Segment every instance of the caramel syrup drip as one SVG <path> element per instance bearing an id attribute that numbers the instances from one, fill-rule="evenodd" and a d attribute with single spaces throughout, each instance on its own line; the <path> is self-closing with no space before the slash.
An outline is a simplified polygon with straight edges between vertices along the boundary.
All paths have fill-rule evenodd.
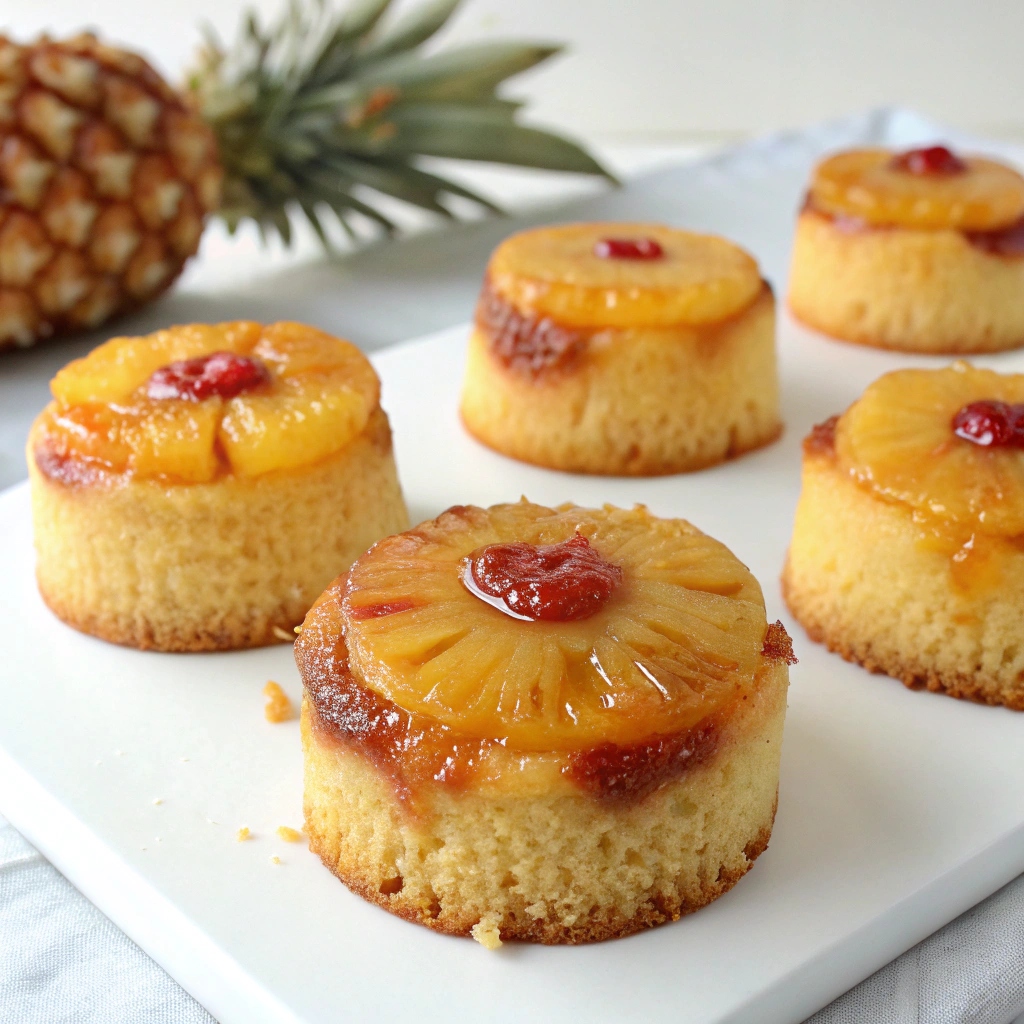
<path id="1" fill-rule="evenodd" d="M 820 423 L 813 426 L 810 433 L 803 440 L 802 447 L 805 455 L 823 455 L 832 457 L 835 453 L 836 428 L 840 416 L 835 415 Z"/>
<path id="2" fill-rule="evenodd" d="M 1024 258 L 1024 216 L 1015 222 L 1002 228 L 988 231 L 959 231 L 972 246 L 992 255 L 1011 258 Z M 830 221 L 840 230 L 852 233 L 863 231 L 892 230 L 892 228 L 872 226 L 859 217 L 847 215 L 835 215 L 821 210 L 814 202 L 809 192 L 805 197 L 801 212 L 813 213 Z"/>
<path id="3" fill-rule="evenodd" d="M 50 440 L 44 439 L 35 445 L 32 455 L 37 468 L 43 476 L 55 483 L 68 487 L 80 487 L 95 486 L 110 478 L 112 474 L 107 467 L 96 460 L 71 452 L 61 450 Z"/>
<path id="4" fill-rule="evenodd" d="M 352 674 L 346 658 L 335 660 L 326 673 L 305 659 L 299 659 L 306 692 L 315 712 L 313 722 L 315 729 L 352 744 L 387 777 L 400 801 L 415 804 L 416 790 L 431 781 L 455 789 L 465 788 L 473 777 L 481 755 L 492 745 L 492 741 L 461 737 L 447 726 L 425 716 L 407 711 L 359 683 Z"/>
<path id="5" fill-rule="evenodd" d="M 609 743 L 570 755 L 563 773 L 582 789 L 599 799 L 612 802 L 639 801 L 673 779 L 706 762 L 717 750 L 722 729 L 719 717 L 713 715 L 692 727 L 677 733 L 636 744 L 621 746 Z"/>
<path id="6" fill-rule="evenodd" d="M 475 313 L 476 326 L 489 338 L 492 354 L 509 369 L 534 377 L 546 372 L 569 369 L 584 354 L 588 343 L 588 333 L 559 324 L 550 318 L 523 313 L 495 290 L 488 276 L 484 282 Z"/>

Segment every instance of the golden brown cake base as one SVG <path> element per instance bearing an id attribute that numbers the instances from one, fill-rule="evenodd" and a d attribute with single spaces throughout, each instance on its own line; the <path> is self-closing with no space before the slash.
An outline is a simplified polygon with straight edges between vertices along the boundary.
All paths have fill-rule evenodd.
<path id="1" fill-rule="evenodd" d="M 810 327 L 835 338 L 866 345 L 914 352 L 959 353 L 999 351 L 1024 346 L 1024 257 L 992 254 L 969 242 L 963 233 L 953 230 L 916 230 L 901 228 L 868 228 L 846 225 L 812 209 L 805 209 L 798 217 L 791 269 L 788 304 L 795 317 Z"/>
<path id="2" fill-rule="evenodd" d="M 1024 605 L 1024 551 L 1005 540 L 976 541 L 972 552 L 918 524 L 909 508 L 879 499 L 849 478 L 827 454 L 805 455 L 801 498 L 797 507 L 793 537 L 782 579 L 785 602 L 813 640 L 873 672 L 887 674 L 907 685 L 973 701 L 1024 710 L 1024 646 L 1020 642 L 1020 626 Z M 958 550 L 967 556 L 957 561 Z"/>
<path id="3" fill-rule="evenodd" d="M 98 475 L 79 483 L 61 483 L 43 474 L 35 462 L 31 437 L 28 450 L 39 589 L 48 606 L 70 626 L 108 641 L 144 649 L 198 651 L 261 646 L 286 640 L 324 587 L 375 541 L 408 525 L 391 449 L 391 438 L 386 416 L 378 409 L 361 435 L 336 454 L 313 465 L 248 478 L 227 476 L 208 484 L 168 485 L 155 481 Z"/>
<path id="4" fill-rule="evenodd" d="M 302 730 L 305 759 L 305 816 L 310 845 L 329 869 L 357 894 L 407 919 L 450 934 L 556 943 L 583 943 L 628 935 L 697 910 L 730 889 L 768 845 L 776 808 L 779 763 L 788 674 L 783 663 L 767 669 L 754 698 L 733 714 L 713 755 L 639 801 L 601 800 L 578 789 L 541 757 L 527 779 L 478 782 L 462 792 L 433 785 L 412 810 L 368 757 L 312 722 L 308 701 L 303 705 Z"/>
<path id="5" fill-rule="evenodd" d="M 494 354 L 491 339 L 478 324 L 471 335 L 461 412 L 466 429 L 483 444 L 518 460 L 570 472 L 632 476 L 661 475 L 700 469 L 770 443 L 781 434 L 776 363 L 774 298 L 767 284 L 752 305 L 723 323 L 691 327 L 601 330 L 588 336 L 576 357 L 559 366 L 532 374 L 508 365 Z"/>

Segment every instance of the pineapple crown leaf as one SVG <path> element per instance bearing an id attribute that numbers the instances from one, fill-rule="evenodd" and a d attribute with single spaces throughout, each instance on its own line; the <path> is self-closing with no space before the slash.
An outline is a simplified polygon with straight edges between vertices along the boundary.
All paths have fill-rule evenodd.
<path id="1" fill-rule="evenodd" d="M 458 215 L 451 200 L 467 200 L 488 211 L 501 212 L 490 199 L 419 166 L 421 156 L 502 163 L 615 178 L 579 145 L 558 135 L 519 123 L 520 103 L 497 94 L 502 82 L 555 56 L 561 47 L 537 43 L 491 42 L 462 45 L 426 55 L 419 49 L 451 19 L 461 0 L 428 0 L 388 26 L 384 24 L 392 0 L 359 0 L 338 16 L 324 0 L 291 0 L 279 19 L 266 29 L 252 11 L 244 19 L 236 41 L 227 49 L 210 28 L 188 83 L 195 104 L 216 133 L 225 174 L 224 200 L 219 214 L 232 231 L 246 219 L 255 219 L 264 238 L 278 235 L 287 245 L 292 237 L 288 211 L 300 213 L 327 246 L 332 217 L 354 238 L 352 215 L 390 234 L 398 228 L 376 205 L 383 194 L 448 218 Z"/>
<path id="2" fill-rule="evenodd" d="M 460 4 L 462 0 L 430 0 L 411 11 L 379 38 L 363 49 L 356 59 L 357 66 L 370 64 L 387 56 L 410 51 L 436 34 L 449 20 Z"/>

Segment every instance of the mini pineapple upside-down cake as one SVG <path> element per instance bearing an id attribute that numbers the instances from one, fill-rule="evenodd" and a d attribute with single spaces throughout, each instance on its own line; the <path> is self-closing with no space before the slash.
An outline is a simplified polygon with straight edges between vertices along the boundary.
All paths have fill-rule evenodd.
<path id="1" fill-rule="evenodd" d="M 652 224 L 584 223 L 534 229 L 510 237 L 496 249 L 490 260 L 471 335 L 460 411 L 470 434 L 493 449 L 520 460 L 564 471 L 616 475 L 658 475 L 704 468 L 775 440 L 781 430 L 776 362 L 774 297 L 752 257 L 726 240 Z"/>
<path id="2" fill-rule="evenodd" d="M 28 444 L 38 584 L 47 605 L 69 625 L 103 639 L 140 648 L 189 651 L 259 646 L 287 639 L 322 589 L 373 542 L 408 525 L 392 454 L 389 424 L 379 404 L 379 382 L 367 359 L 351 344 L 300 323 L 232 323 L 175 327 L 145 337 L 112 339 L 60 371 L 51 383 L 53 400 L 33 424 Z"/>
<path id="3" fill-rule="evenodd" d="M 915 352 L 982 352 L 1024 346 L 1024 178 L 1012 168 L 987 158 L 957 155 L 942 145 L 898 153 L 882 149 L 852 150 L 833 155 L 816 167 L 805 204 L 798 218 L 790 278 L 789 306 L 796 317 L 811 327 L 838 338 L 858 343 Z"/>
<path id="4" fill-rule="evenodd" d="M 962 698 L 1024 710 L 1024 646 L 1021 642 L 1024 596 L 1024 375 L 1004 375 L 959 362 L 943 370 L 902 370 L 882 376 L 844 414 L 814 428 L 804 443 L 802 487 L 783 582 L 786 603 L 811 636 L 846 658 L 906 683 Z"/>
<path id="5" fill-rule="evenodd" d="M 378 543 L 323 594 L 306 618 L 294 651 L 305 689 L 301 723 L 305 758 L 305 818 L 312 849 L 351 890 L 394 913 L 442 932 L 473 936 L 490 947 L 504 939 L 573 944 L 626 935 L 697 910 L 735 885 L 769 843 L 775 813 L 791 644 L 781 622 L 768 626 L 760 585 L 726 548 L 682 520 L 656 519 L 644 509 L 545 508 L 522 500 L 519 504 L 452 508 L 436 519 Z"/>

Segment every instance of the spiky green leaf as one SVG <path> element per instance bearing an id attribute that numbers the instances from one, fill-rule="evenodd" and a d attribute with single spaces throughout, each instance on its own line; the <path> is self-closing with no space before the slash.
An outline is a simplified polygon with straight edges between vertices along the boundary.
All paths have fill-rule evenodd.
<path id="1" fill-rule="evenodd" d="M 462 0 L 430 0 L 408 13 L 377 39 L 369 42 L 361 51 L 356 62 L 357 67 L 371 66 L 375 62 L 385 57 L 413 49 L 429 39 L 446 24 L 460 4 Z"/>
<path id="2" fill-rule="evenodd" d="M 390 234 L 397 226 L 372 204 L 375 193 L 395 198 L 443 216 L 453 216 L 452 199 L 459 196 L 492 211 L 498 208 L 489 199 L 416 166 L 418 156 L 440 156 L 610 176 L 588 153 L 568 139 L 518 123 L 521 104 L 497 94 L 501 83 L 558 53 L 557 46 L 512 42 L 470 44 L 424 56 L 418 48 L 449 20 L 459 0 L 429 0 L 387 26 L 391 0 L 358 0 L 342 15 L 333 14 L 325 0 L 291 0 L 283 15 L 266 29 L 253 12 L 245 17 L 237 41 L 228 49 L 210 32 L 198 65 L 187 80 L 197 103 L 217 135 L 226 178 L 221 216 L 232 231 L 247 217 L 255 220 L 263 237 L 277 234 L 288 244 L 291 238 L 289 211 L 300 211 L 326 246 L 330 236 L 324 216 L 333 217 L 354 238 L 353 217 L 367 218 Z"/>
<path id="3" fill-rule="evenodd" d="M 576 143 L 555 134 L 509 122 L 495 111 L 470 104 L 436 103 L 401 105 L 389 112 L 384 120 L 370 128 L 347 134 L 346 139 L 354 150 L 374 154 L 418 154 L 531 167 L 562 171 L 610 176 L 600 164 Z"/>

